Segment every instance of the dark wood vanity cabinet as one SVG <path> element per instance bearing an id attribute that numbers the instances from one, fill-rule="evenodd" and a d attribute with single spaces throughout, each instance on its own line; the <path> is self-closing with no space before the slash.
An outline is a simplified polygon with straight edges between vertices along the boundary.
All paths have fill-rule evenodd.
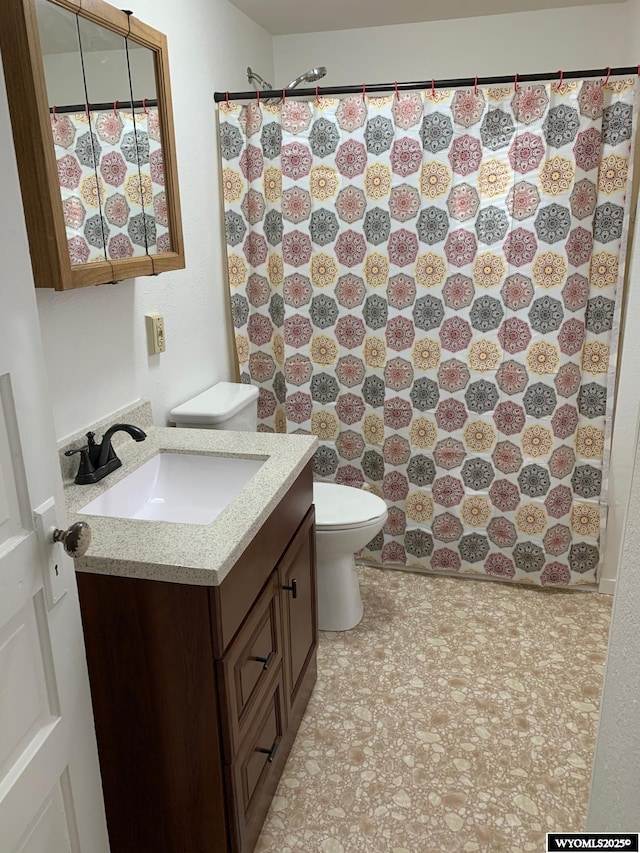
<path id="1" fill-rule="evenodd" d="M 111 851 L 117 853 L 249 853 L 257 839 L 316 678 L 317 619 L 316 614 L 315 538 L 311 472 L 307 465 L 220 586 L 206 587 L 83 573 L 77 574 Z"/>

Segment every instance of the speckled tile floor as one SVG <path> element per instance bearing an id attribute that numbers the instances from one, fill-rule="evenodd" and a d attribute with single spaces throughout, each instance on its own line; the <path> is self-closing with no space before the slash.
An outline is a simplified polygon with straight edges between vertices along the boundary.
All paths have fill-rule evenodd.
<path id="1" fill-rule="evenodd" d="M 320 634 L 318 681 L 256 848 L 257 853 L 437 853 L 444 851 L 543 852 L 545 832 L 582 830 L 586 809 L 611 606 L 611 597 L 521 587 L 514 585 L 359 568 L 366 617 L 353 632 Z"/>

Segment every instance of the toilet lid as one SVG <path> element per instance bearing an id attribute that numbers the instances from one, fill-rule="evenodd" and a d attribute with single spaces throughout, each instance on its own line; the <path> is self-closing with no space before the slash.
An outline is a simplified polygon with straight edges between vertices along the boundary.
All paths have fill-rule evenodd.
<path id="1" fill-rule="evenodd" d="M 201 425 L 217 424 L 225 422 L 259 396 L 259 392 L 257 387 L 245 384 L 226 382 L 220 382 L 170 411 L 170 418 L 171 423 Z"/>
<path id="2" fill-rule="evenodd" d="M 330 483 L 313 483 L 313 497 L 316 513 L 316 526 L 324 528 L 347 528 L 365 524 L 386 515 L 387 509 L 385 502 L 375 494 L 361 489 Z"/>

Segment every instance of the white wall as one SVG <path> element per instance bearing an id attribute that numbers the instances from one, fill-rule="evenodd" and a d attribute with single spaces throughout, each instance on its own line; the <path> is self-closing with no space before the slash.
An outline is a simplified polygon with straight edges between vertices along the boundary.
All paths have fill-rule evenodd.
<path id="1" fill-rule="evenodd" d="M 591 832 L 638 831 L 640 816 L 640 768 L 638 743 L 640 728 L 640 631 L 638 625 L 640 609 L 640 515 L 637 510 L 640 505 L 640 444 L 636 444 L 632 489 L 624 536 L 623 552 L 615 597 L 601 704 L 600 721 L 592 773 L 592 782 L 586 829 Z M 636 388 L 635 403 L 637 408 L 638 400 Z"/>
<path id="2" fill-rule="evenodd" d="M 640 765 L 638 761 L 638 733 L 640 729 L 640 631 L 637 623 L 640 610 L 640 514 L 640 445 L 637 440 L 638 408 L 638 366 L 640 362 L 640 343 L 636 331 L 640 326 L 639 290 L 640 284 L 640 229 L 636 218 L 636 233 L 630 270 L 631 290 L 628 301 L 628 317 L 621 372 L 621 382 L 614 437 L 614 452 L 618 447 L 617 468 L 611 471 L 615 483 L 633 479 L 627 514 L 621 518 L 618 512 L 613 526 L 609 521 L 608 537 L 622 542 L 622 553 L 615 597 L 601 704 L 600 722 L 593 765 L 591 792 L 586 827 L 588 831 L 620 831 L 637 829 L 640 812 Z M 640 62 L 640 0 L 632 0 L 629 4 L 628 44 L 629 56 Z M 623 424 L 624 434 L 619 433 L 618 423 Z"/>
<path id="3" fill-rule="evenodd" d="M 631 64 L 640 63 L 640 0 L 628 0 L 627 4 L 628 10 L 628 28 L 627 49 Z"/>
<path id="4" fill-rule="evenodd" d="M 224 0 L 193 0 L 177 15 L 174 0 L 138 0 L 135 16 L 168 35 L 168 40 L 187 269 L 110 285 L 84 288 L 74 292 L 59 293 L 39 289 L 37 297 L 47 369 L 51 386 L 57 437 L 62 438 L 141 397 L 151 399 L 156 423 L 164 424 L 168 410 L 214 382 L 234 377 L 227 293 L 223 272 L 223 239 L 213 91 L 247 88 L 246 67 L 252 64 L 272 76 L 272 37 Z M 147 356 L 144 313 L 157 311 L 165 316 L 167 351 L 160 356 Z M 6 110 L 0 111 L 0 124 L 10 121 Z"/>
<path id="5" fill-rule="evenodd" d="M 312 66 L 325 65 L 329 71 L 322 84 L 331 85 L 418 80 L 549 71 L 636 64 L 640 58 L 627 43 L 629 4 L 609 4 L 402 25 L 316 33 L 276 36 L 274 40 L 275 85 L 282 85 Z"/>
<path id="6" fill-rule="evenodd" d="M 625 532 L 626 514 L 630 499 L 632 468 L 630 461 L 634 456 L 639 424 L 637 377 L 640 370 L 640 337 L 634 331 L 640 327 L 640 225 L 636 211 L 632 212 L 631 229 L 635 231 L 628 275 L 628 291 L 626 299 L 626 315 L 623 345 L 618 357 L 618 371 L 619 383 L 611 448 L 608 503 L 609 507 L 606 532 L 605 559 L 600 581 L 600 590 L 607 593 L 613 593 L 619 569 Z M 637 65 L 640 61 L 640 0 L 628 0 L 625 8 L 627 16 L 626 31 L 620 55 L 621 64 Z M 635 169 L 640 168 L 640 163 L 636 162 Z"/>
<path id="7" fill-rule="evenodd" d="M 619 568 L 625 531 L 626 517 L 629 504 L 633 469 L 630 462 L 634 457 L 639 424 L 638 395 L 638 374 L 640 370 L 640 336 L 635 332 L 640 326 L 640 223 L 636 216 L 632 220 L 632 227 L 635 231 L 628 274 L 628 290 L 626 298 L 626 315 L 618 360 L 618 388 L 611 446 L 609 474 L 608 513 L 605 537 L 605 558 L 600 580 L 600 591 L 612 594 Z"/>

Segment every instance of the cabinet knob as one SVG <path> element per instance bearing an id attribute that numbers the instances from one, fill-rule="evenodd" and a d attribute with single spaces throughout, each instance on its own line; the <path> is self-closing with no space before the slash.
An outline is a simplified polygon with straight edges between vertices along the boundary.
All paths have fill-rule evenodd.
<path id="1" fill-rule="evenodd" d="M 292 598 L 295 599 L 297 598 L 297 582 L 295 578 L 292 580 L 290 585 L 283 585 L 281 589 L 289 591 L 292 593 Z"/>

